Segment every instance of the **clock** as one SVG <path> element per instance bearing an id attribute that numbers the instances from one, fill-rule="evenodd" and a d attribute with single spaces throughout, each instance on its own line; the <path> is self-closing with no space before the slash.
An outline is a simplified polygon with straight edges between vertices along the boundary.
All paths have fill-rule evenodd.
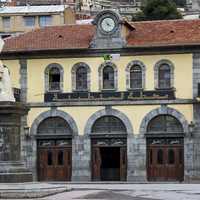
<path id="1" fill-rule="evenodd" d="M 103 31 L 104 32 L 109 33 L 113 31 L 115 29 L 116 25 L 116 24 L 114 19 L 110 17 L 105 17 L 107 18 L 103 18 L 100 23 L 101 27 L 101 28 Z"/>

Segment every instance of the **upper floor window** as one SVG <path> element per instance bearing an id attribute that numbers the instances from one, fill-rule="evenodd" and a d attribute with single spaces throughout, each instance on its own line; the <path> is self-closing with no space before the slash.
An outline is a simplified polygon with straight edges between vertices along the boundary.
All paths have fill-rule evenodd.
<path id="1" fill-rule="evenodd" d="M 27 27 L 34 27 L 35 25 L 35 16 L 24 16 L 24 25 Z"/>
<path id="2" fill-rule="evenodd" d="M 170 66 L 167 64 L 163 64 L 159 67 L 158 74 L 158 86 L 160 89 L 169 88 L 171 87 L 170 80 L 171 80 L 170 71 Z"/>
<path id="3" fill-rule="evenodd" d="M 43 15 L 45 16 L 40 16 L 39 19 L 39 25 L 42 27 L 48 26 L 52 25 L 52 16 L 50 15 Z"/>
<path id="4" fill-rule="evenodd" d="M 127 89 L 144 89 L 145 85 L 145 66 L 141 61 L 135 60 L 129 63 L 126 68 L 126 81 Z"/>
<path id="5" fill-rule="evenodd" d="M 105 68 L 104 66 L 103 73 L 103 89 L 114 89 L 114 70 L 112 66 L 106 66 Z"/>
<path id="6" fill-rule="evenodd" d="M 3 28 L 7 29 L 11 28 L 11 18 L 9 17 L 2 17 Z"/>
<path id="7" fill-rule="evenodd" d="M 130 70 L 130 89 L 141 89 L 142 87 L 142 70 L 140 66 L 138 65 L 133 65 Z"/>
<path id="8" fill-rule="evenodd" d="M 77 69 L 76 74 L 76 90 L 87 90 L 87 69 L 83 66 L 81 66 Z"/>
<path id="9" fill-rule="evenodd" d="M 77 63 L 73 66 L 72 71 L 72 90 L 75 91 L 88 91 L 90 88 L 90 69 L 88 65 L 86 63 L 80 62 L 81 63 Z"/>
<path id="10" fill-rule="evenodd" d="M 54 67 L 50 69 L 49 74 L 49 90 L 60 90 L 60 70 L 56 67 Z"/>
<path id="11" fill-rule="evenodd" d="M 155 77 L 155 87 L 159 89 L 168 89 L 173 88 L 174 78 L 174 65 L 170 62 L 172 61 L 166 60 L 161 60 L 156 64 L 154 69 Z"/>
<path id="12" fill-rule="evenodd" d="M 117 74 L 117 68 L 115 64 L 111 62 L 103 62 L 105 63 L 101 64 L 98 70 L 99 74 L 99 90 L 117 90 L 117 81 L 118 83 L 117 77 L 118 79 Z"/>
<path id="13" fill-rule="evenodd" d="M 63 69 L 59 64 L 55 63 L 48 65 L 45 71 L 45 90 L 46 92 L 57 91 L 61 91 L 63 86 Z"/>

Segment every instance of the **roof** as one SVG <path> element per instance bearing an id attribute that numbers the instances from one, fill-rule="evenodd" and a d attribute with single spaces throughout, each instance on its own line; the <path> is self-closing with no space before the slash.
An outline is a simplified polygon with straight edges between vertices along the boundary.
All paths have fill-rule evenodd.
<path id="1" fill-rule="evenodd" d="M 70 25 L 54 26 L 37 29 L 27 33 L 18 36 L 12 37 L 5 39 L 5 44 L 2 52 L 31 51 L 37 50 L 60 49 L 74 49 L 89 48 L 95 33 L 95 27 L 90 24 L 85 25 Z M 200 45 L 200 20 L 168 20 L 164 21 L 157 21 L 135 22 L 130 24 L 135 28 L 130 33 L 127 38 L 127 47 L 148 47 L 167 46 L 171 45 L 175 46 L 186 45 Z"/>
<path id="2" fill-rule="evenodd" d="M 13 6 L 1 7 L 0 10 L 0 14 L 15 14 L 32 13 L 48 13 L 63 12 L 65 8 L 65 6 L 63 5 L 51 5 L 47 6 Z"/>

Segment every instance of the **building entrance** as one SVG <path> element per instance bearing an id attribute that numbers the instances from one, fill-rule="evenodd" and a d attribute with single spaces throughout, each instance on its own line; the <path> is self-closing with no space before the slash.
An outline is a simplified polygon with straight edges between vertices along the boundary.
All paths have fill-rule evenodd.
<path id="1" fill-rule="evenodd" d="M 72 161 L 72 131 L 70 127 L 67 122 L 63 119 L 59 117 L 51 117 L 46 119 L 38 126 L 37 145 L 37 163 L 38 181 L 71 181 Z"/>
<path id="2" fill-rule="evenodd" d="M 159 115 L 151 120 L 149 123 L 146 136 L 147 136 L 147 177 L 149 181 L 183 181 L 184 177 L 184 138 L 183 129 L 181 124 L 175 117 L 168 115 Z"/>
<path id="3" fill-rule="evenodd" d="M 119 181 L 120 179 L 120 147 L 103 147 L 101 148 L 100 148 L 101 166 L 100 165 L 101 180 L 104 181 Z"/>
<path id="4" fill-rule="evenodd" d="M 127 158 L 126 147 L 93 147 L 92 154 L 92 177 L 94 181 L 124 181 L 126 180 L 127 162 Z"/>
<path id="5" fill-rule="evenodd" d="M 148 171 L 148 180 L 151 181 L 183 181 L 184 170 L 184 166 L 183 162 L 184 162 L 183 140 L 178 138 L 172 139 L 174 138 L 169 138 L 167 139 L 152 139 L 148 140 L 147 150 L 148 152 Z"/>
<path id="6" fill-rule="evenodd" d="M 92 180 L 97 181 L 126 181 L 127 173 L 127 137 L 126 128 L 123 123 L 119 118 L 112 116 L 104 116 L 96 120 L 96 121 L 92 127 L 91 140 L 92 155 L 91 156 Z"/>

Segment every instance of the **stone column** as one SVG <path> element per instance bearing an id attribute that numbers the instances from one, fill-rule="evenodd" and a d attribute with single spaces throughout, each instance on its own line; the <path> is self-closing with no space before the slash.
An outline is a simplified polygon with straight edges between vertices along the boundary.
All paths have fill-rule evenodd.
<path id="1" fill-rule="evenodd" d="M 143 182 L 146 181 L 146 140 L 145 138 L 135 137 L 129 135 L 127 139 L 127 157 L 128 161 L 127 174 L 127 181 L 134 181 L 138 182 L 139 181 Z"/>
<path id="2" fill-rule="evenodd" d="M 91 145 L 90 138 L 87 136 L 76 136 L 73 138 L 72 145 L 72 181 L 91 181 L 91 158 Z"/>

